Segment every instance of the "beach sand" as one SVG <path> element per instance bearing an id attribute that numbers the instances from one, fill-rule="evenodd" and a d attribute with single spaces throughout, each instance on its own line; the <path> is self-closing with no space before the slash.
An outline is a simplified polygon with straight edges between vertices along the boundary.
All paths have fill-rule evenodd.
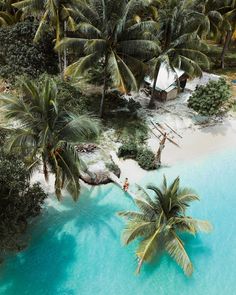
<path id="1" fill-rule="evenodd" d="M 223 120 L 223 122 L 212 126 L 198 129 L 188 128 L 179 132 L 183 139 L 178 139 L 179 148 L 169 142 L 166 143 L 165 148 L 162 153 L 162 166 L 171 166 L 176 164 L 201 158 L 210 154 L 218 152 L 228 148 L 236 148 L 236 118 L 231 117 Z M 129 178 L 130 183 L 138 183 L 148 172 L 139 167 L 139 165 L 133 160 L 125 160 L 119 159 L 117 163 L 121 170 L 121 180 L 125 179 L 125 176 Z M 150 139 L 147 141 L 149 146 L 155 153 L 159 146 L 159 142 L 154 135 L 150 134 Z"/>

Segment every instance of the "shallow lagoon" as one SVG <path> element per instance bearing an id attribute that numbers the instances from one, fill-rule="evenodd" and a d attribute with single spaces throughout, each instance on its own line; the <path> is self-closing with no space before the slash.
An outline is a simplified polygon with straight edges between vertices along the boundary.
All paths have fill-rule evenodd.
<path id="1" fill-rule="evenodd" d="M 147 178 L 142 181 L 142 185 L 152 182 L 161 182 L 163 173 L 171 180 L 180 174 L 182 185 L 190 185 L 201 195 L 201 202 L 196 202 L 192 206 L 190 212 L 194 217 L 210 220 L 214 226 L 214 231 L 210 234 L 201 234 L 196 237 L 184 237 L 187 244 L 187 250 L 193 262 L 195 270 L 191 278 L 185 277 L 181 269 L 170 259 L 166 255 L 151 265 L 145 265 L 140 276 L 135 275 L 136 262 L 134 252 L 135 244 L 124 248 L 121 243 L 120 236 L 124 224 L 122 219 L 117 217 L 116 212 L 122 210 L 131 209 L 133 205 L 132 201 L 115 185 L 102 186 L 90 189 L 84 188 L 79 202 L 75 204 L 68 198 L 61 204 L 51 200 L 41 216 L 31 227 L 32 240 L 29 247 L 18 255 L 10 256 L 0 268 L 0 294 L 9 295 L 19 294 L 50 295 L 141 295 L 145 294 L 152 295 L 228 295 L 235 294 L 236 260 L 236 216 L 235 212 L 236 204 L 236 152 L 232 150 L 202 159 L 147 174 Z"/>

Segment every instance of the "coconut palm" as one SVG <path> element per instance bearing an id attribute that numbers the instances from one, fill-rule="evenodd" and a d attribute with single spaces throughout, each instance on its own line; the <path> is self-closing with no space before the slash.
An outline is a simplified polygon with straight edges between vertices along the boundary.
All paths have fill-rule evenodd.
<path id="1" fill-rule="evenodd" d="M 201 35 L 211 35 L 216 38 L 219 34 L 220 29 L 223 21 L 223 17 L 221 11 L 227 4 L 226 1 L 228 0 L 194 0 L 191 7 L 196 13 L 196 15 L 200 21 L 199 26 L 198 33 Z"/>
<path id="2" fill-rule="evenodd" d="M 147 187 L 154 193 L 151 197 L 143 188 L 139 187 L 139 194 L 135 202 L 141 212 L 121 212 L 119 215 L 128 219 L 126 227 L 123 233 L 123 240 L 126 245 L 138 238 L 140 242 L 136 251 L 139 262 L 138 263 L 137 272 L 139 273 L 144 261 L 149 261 L 153 259 L 159 251 L 166 251 L 182 268 L 186 275 L 191 275 L 193 271 L 193 267 L 189 257 L 184 247 L 184 243 L 181 239 L 179 235 L 181 232 L 185 232 L 194 235 L 199 231 L 209 232 L 212 228 L 209 222 L 195 219 L 186 215 L 186 210 L 191 202 L 199 199 L 199 197 L 189 189 L 179 187 L 180 180 L 178 176 L 169 187 L 165 178 L 161 189 L 153 185 Z"/>
<path id="3" fill-rule="evenodd" d="M 224 13 L 224 19 L 222 27 L 222 34 L 225 35 L 223 49 L 222 48 L 221 59 L 221 66 L 223 70 L 225 66 L 225 56 L 229 47 L 230 43 L 231 40 L 233 35 L 236 30 L 236 1 L 234 0 L 224 0 L 226 1 L 226 5 L 222 10 Z"/>
<path id="4" fill-rule="evenodd" d="M 9 142 L 9 149 L 20 152 L 26 159 L 29 164 L 29 168 L 35 168 L 42 164 L 46 181 L 50 170 L 55 176 L 55 193 L 59 200 L 61 199 L 61 191 L 64 186 L 70 192 L 74 200 L 78 199 L 80 186 L 79 184 L 80 170 L 80 161 L 74 147 L 74 143 L 82 143 L 85 141 L 96 138 L 98 134 L 98 125 L 90 119 L 84 116 L 79 116 L 65 111 L 57 99 L 57 87 L 53 80 L 46 80 L 43 86 L 39 86 L 28 80 L 22 81 L 22 96 L 17 96 L 13 97 L 6 94 L 1 95 L 2 112 L 7 120 L 11 119 L 12 123 L 8 128 L 13 133 Z"/>
<path id="5" fill-rule="evenodd" d="M 0 0 L 0 26 L 6 26 L 13 25 L 15 24 L 21 20 L 22 12 L 15 9 L 12 5 L 13 4 L 17 2 L 16 0 Z"/>
<path id="6" fill-rule="evenodd" d="M 142 21 L 137 15 L 138 11 L 149 4 L 150 0 L 132 0 L 128 1 L 124 0 L 118 1 L 88 0 L 86 4 L 81 5 L 80 10 L 81 14 L 78 29 L 78 38 L 64 38 L 57 48 L 60 50 L 66 47 L 72 48 L 82 55 L 80 59 L 68 67 L 66 71 L 66 75 L 80 76 L 97 63 L 103 63 L 104 73 L 103 92 L 100 107 L 100 116 L 103 115 L 104 100 L 108 85 L 108 80 L 112 81 L 113 86 L 123 93 L 138 89 L 136 76 L 142 72 L 144 65 L 144 61 L 149 60 L 159 49 L 157 43 L 152 41 L 153 33 L 156 29 L 156 23 L 152 21 Z"/>
<path id="7" fill-rule="evenodd" d="M 76 16 L 77 4 L 78 1 L 74 0 L 22 0 L 12 5 L 16 8 L 23 11 L 24 15 L 34 15 L 40 19 L 39 25 L 34 38 L 35 43 L 39 41 L 45 31 L 46 26 L 45 26 L 48 22 L 55 31 L 55 40 L 57 45 L 62 38 L 66 36 L 66 31 L 75 31 L 77 26 L 75 20 Z M 63 72 L 62 59 L 59 53 L 59 67 L 61 72 Z M 67 65 L 66 50 L 64 52 L 64 69 Z"/>
<path id="8" fill-rule="evenodd" d="M 175 71 L 175 68 L 182 69 L 190 77 L 201 76 L 202 72 L 201 66 L 209 67 L 209 61 L 207 56 L 202 52 L 207 50 L 207 45 L 203 42 L 198 34 L 198 28 L 196 14 L 186 5 L 185 1 L 167 0 L 159 11 L 159 17 L 158 21 L 160 28 L 159 36 L 157 34 L 157 40 L 160 40 L 161 46 L 161 51 L 151 62 L 151 70 L 154 80 L 151 99 L 149 105 L 150 109 L 155 106 L 155 102 L 154 93 L 155 89 L 160 67 L 162 63 L 166 63 L 169 69 Z"/>

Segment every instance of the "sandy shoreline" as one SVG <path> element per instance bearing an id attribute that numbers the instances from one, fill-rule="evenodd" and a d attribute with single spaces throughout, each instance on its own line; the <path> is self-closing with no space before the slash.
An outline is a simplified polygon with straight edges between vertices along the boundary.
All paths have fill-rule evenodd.
<path id="1" fill-rule="evenodd" d="M 196 85 L 204 85 L 211 79 L 215 80 L 219 79 L 219 76 L 204 73 L 202 77 L 188 82 L 186 87 L 186 91 L 182 93 L 174 100 L 163 103 L 157 103 L 155 110 L 149 110 L 147 107 L 150 98 L 141 91 L 132 97 L 142 105 L 142 113 L 139 115 L 145 117 L 150 130 L 147 142 L 147 147 L 156 153 L 159 147 L 160 132 L 154 128 L 151 122 L 158 123 L 165 127 L 169 137 L 177 143 L 180 147 L 173 145 L 168 140 L 162 153 L 162 165 L 170 167 L 177 164 L 194 160 L 225 149 L 236 148 L 236 118 L 235 114 L 229 114 L 224 118 L 215 118 L 215 122 L 212 118 L 205 118 L 200 116 L 195 112 L 187 107 L 187 102 Z M 128 176 L 130 184 L 139 183 L 149 172 L 141 168 L 136 161 L 130 159 L 126 160 L 120 159 L 116 156 L 116 152 L 120 143 L 117 144 L 115 139 L 114 130 L 110 129 L 104 137 L 100 148 L 108 155 L 111 153 L 114 155 L 113 160 L 119 167 L 121 171 L 120 180 L 123 181 Z M 41 182 L 47 192 L 53 193 L 54 189 L 54 177 L 52 174 L 48 183 L 45 182 L 42 172 L 38 172 L 33 177 L 32 182 L 37 181 Z M 97 173 L 96 169 L 104 170 L 104 162 L 101 165 L 102 159 L 94 159 L 94 165 L 89 167 Z M 169 124 L 180 136 L 176 135 L 171 129 L 166 128 Z M 209 125 L 204 125 L 206 123 Z"/>
<path id="2" fill-rule="evenodd" d="M 201 158 L 210 154 L 222 151 L 226 149 L 236 148 L 236 118 L 232 117 L 228 118 L 224 119 L 222 123 L 219 123 L 213 126 L 202 128 L 189 128 L 178 130 L 178 131 L 183 138 L 178 140 L 179 148 L 172 144 L 167 142 L 162 154 L 162 165 L 170 167 L 179 163 L 187 162 Z M 127 176 L 131 185 L 140 182 L 149 172 L 141 168 L 136 161 L 129 159 L 125 160 L 117 158 L 115 151 L 113 151 L 115 162 L 119 167 L 121 171 L 120 181 L 121 179 L 122 183 Z M 49 182 L 45 181 L 42 171 L 38 171 L 33 176 L 31 180 L 32 182 L 40 182 L 46 191 L 52 195 L 54 192 L 54 176 L 50 174 Z M 154 135 L 150 134 L 150 137 L 148 143 L 149 148 L 156 152 L 159 146 L 159 142 Z"/>
<path id="3" fill-rule="evenodd" d="M 180 132 L 182 139 L 178 140 L 179 148 L 168 142 L 165 147 L 162 154 L 162 166 L 172 166 L 176 164 L 198 159 L 212 153 L 220 152 L 228 148 L 236 148 L 236 118 L 225 118 L 222 123 L 219 123 L 213 126 L 197 129 L 188 128 Z M 119 160 L 118 164 L 121 169 L 121 180 L 128 176 L 130 184 L 137 183 L 149 173 L 138 166 L 139 165 L 133 160 Z M 148 142 L 149 147 L 155 152 L 158 150 L 159 143 L 155 136 L 151 136 Z"/>

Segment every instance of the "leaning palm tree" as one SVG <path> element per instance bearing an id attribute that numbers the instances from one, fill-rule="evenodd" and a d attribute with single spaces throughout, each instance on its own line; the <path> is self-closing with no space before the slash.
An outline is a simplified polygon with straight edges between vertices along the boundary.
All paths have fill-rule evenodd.
<path id="1" fill-rule="evenodd" d="M 160 40 L 161 48 L 161 52 L 156 57 L 151 60 L 151 73 L 154 79 L 151 98 L 149 105 L 150 109 L 155 106 L 155 99 L 154 94 L 160 67 L 162 63 L 165 63 L 169 69 L 175 71 L 175 68 L 183 70 L 190 77 L 201 76 L 202 72 L 201 68 L 204 64 L 205 69 L 209 67 L 209 61 L 207 56 L 203 52 L 207 50 L 207 46 L 198 35 L 198 25 L 199 21 L 196 16 L 196 13 L 192 11 L 185 1 L 167 0 L 160 9 L 158 22 L 160 29 L 159 33 L 157 36 L 158 43 Z"/>
<path id="2" fill-rule="evenodd" d="M 5 94 L 1 94 L 1 110 L 7 121 L 7 127 L 5 123 L 1 124 L 10 130 L 12 135 L 9 141 L 9 150 L 16 152 L 20 152 L 25 158 L 30 168 L 35 168 L 42 165 L 46 181 L 50 171 L 55 175 L 55 193 L 59 200 L 62 198 L 61 189 L 65 187 L 76 201 L 79 195 L 80 186 L 79 182 L 81 163 L 74 148 L 74 143 L 78 143 L 97 138 L 99 132 L 97 123 L 86 117 L 73 114 L 66 111 L 57 99 L 57 87 L 53 80 L 46 80 L 43 86 L 39 86 L 28 80 L 22 81 L 22 95 L 13 97 Z"/>
<path id="3" fill-rule="evenodd" d="M 104 102 L 105 95 L 108 87 L 108 81 L 121 92 L 126 93 L 132 90 L 138 90 L 136 76 L 142 72 L 144 67 L 144 61 L 148 60 L 158 52 L 159 48 L 156 42 L 153 42 L 153 33 L 157 27 L 156 23 L 152 21 L 142 21 L 137 15 L 138 11 L 144 7 L 148 6 L 151 1 L 147 0 L 132 0 L 128 1 L 124 0 L 117 1 L 101 0 L 88 0 L 80 6 L 80 22 L 78 28 L 78 37 L 74 38 L 64 38 L 57 48 L 59 50 L 70 47 L 79 53 L 82 57 L 67 68 L 66 74 L 77 77 L 82 75 L 97 63 L 102 63 L 104 69 L 103 90 L 100 107 L 100 116 L 103 116 Z"/>
<path id="4" fill-rule="evenodd" d="M 194 219 L 186 215 L 186 210 L 191 202 L 199 199 L 199 197 L 189 189 L 185 188 L 181 189 L 179 185 L 179 177 L 175 179 L 169 187 L 167 184 L 166 178 L 164 177 L 163 185 L 161 189 L 152 185 L 148 186 L 148 189 L 152 190 L 154 194 L 152 198 L 143 188 L 139 187 L 140 194 L 135 201 L 141 212 L 121 212 L 119 215 L 128 219 L 126 227 L 123 233 L 123 240 L 126 245 L 135 240 L 141 238 L 136 253 L 139 260 L 137 270 L 138 274 L 139 273 L 144 261 L 149 261 L 154 258 L 157 253 L 161 251 L 166 251 L 182 268 L 186 275 L 191 275 L 193 271 L 193 267 L 189 257 L 184 247 L 184 244 L 179 235 L 182 232 L 186 232 L 194 235 L 199 231 L 209 232 L 212 227 L 209 222 L 200 220 Z"/>

